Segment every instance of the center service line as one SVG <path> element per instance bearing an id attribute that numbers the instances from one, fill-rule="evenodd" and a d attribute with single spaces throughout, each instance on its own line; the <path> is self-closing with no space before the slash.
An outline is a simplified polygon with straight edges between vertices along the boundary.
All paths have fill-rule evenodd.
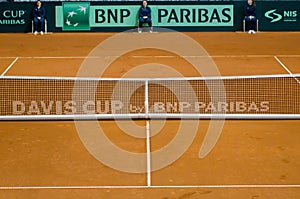
<path id="1" fill-rule="evenodd" d="M 150 127 L 149 120 L 147 120 L 146 123 L 146 139 L 147 155 L 147 186 L 150 187 L 151 187 L 151 158 L 150 141 Z"/>

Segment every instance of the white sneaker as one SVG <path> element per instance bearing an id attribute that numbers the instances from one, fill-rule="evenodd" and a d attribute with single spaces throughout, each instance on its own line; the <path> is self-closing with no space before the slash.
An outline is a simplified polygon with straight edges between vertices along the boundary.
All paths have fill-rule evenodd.
<path id="1" fill-rule="evenodd" d="M 35 30 L 34 35 L 37 35 L 39 33 L 36 31 Z"/>
<path id="2" fill-rule="evenodd" d="M 248 34 L 252 34 L 252 31 L 250 30 L 249 29 Z"/>
<path id="3" fill-rule="evenodd" d="M 39 33 L 42 35 L 45 33 L 42 31 Z"/>
<path id="4" fill-rule="evenodd" d="M 142 33 L 142 31 L 140 30 L 138 30 L 138 33 Z"/>
<path id="5" fill-rule="evenodd" d="M 252 34 L 255 34 L 255 32 L 256 31 L 252 30 Z"/>

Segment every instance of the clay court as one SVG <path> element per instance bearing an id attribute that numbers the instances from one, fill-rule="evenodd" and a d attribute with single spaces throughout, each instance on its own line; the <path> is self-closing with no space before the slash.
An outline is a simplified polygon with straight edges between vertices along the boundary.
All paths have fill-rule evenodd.
<path id="1" fill-rule="evenodd" d="M 134 174 L 115 170 L 99 162 L 84 146 L 78 134 L 75 122 L 71 120 L 9 121 L 0 121 L 0 198 L 153 198 L 163 199 L 236 198 L 258 199 L 265 198 L 286 198 L 293 199 L 300 198 L 300 122 L 299 118 L 290 120 L 225 120 L 221 135 L 213 149 L 205 158 L 199 159 L 198 154 L 211 120 L 199 120 L 197 133 L 192 143 L 180 158 L 170 165 L 156 171 Z M 238 32 L 197 32 L 199 33 L 183 33 L 193 39 L 205 49 L 214 61 L 222 76 L 246 76 L 253 75 L 300 74 L 300 32 L 259 32 L 254 35 Z M 116 33 L 50 33 L 44 36 L 27 34 L 0 34 L 0 76 L 30 76 L 75 77 L 84 60 L 97 45 Z M 137 153 L 147 153 L 161 149 L 174 138 L 181 122 L 181 120 L 165 120 L 163 126 L 158 132 L 154 132 L 160 120 L 135 120 L 134 124 L 139 127 L 141 135 L 146 135 L 146 125 L 149 124 L 151 139 L 131 137 L 120 125 L 130 130 L 133 121 L 97 120 L 110 141 L 124 150 Z M 171 77 L 170 73 L 162 71 L 158 68 L 144 67 L 140 70 L 133 70 L 137 66 L 154 62 L 169 66 L 185 77 L 197 77 L 201 75 L 182 58 L 178 58 L 169 52 L 155 49 L 142 49 L 126 53 L 105 70 L 101 77 L 113 78 L 130 77 Z M 189 120 L 184 120 L 187 125 L 184 130 L 187 134 L 194 129 L 189 129 Z M 145 34 L 150 37 L 151 33 L 127 33 L 141 37 Z M 82 125 L 87 125 L 92 121 L 84 120 Z M 156 35 L 169 33 L 152 33 Z M 147 160 L 152 160 L 150 155 Z"/>

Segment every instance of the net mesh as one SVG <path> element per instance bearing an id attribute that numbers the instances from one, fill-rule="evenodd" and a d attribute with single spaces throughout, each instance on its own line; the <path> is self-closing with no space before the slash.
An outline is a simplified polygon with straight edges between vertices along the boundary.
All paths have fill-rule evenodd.
<path id="1" fill-rule="evenodd" d="M 92 116 L 98 118 L 158 118 L 162 117 L 179 118 L 185 117 L 198 118 L 213 117 L 217 115 L 224 117 L 245 118 L 249 116 L 254 119 L 263 117 L 294 118 L 300 118 L 300 90 L 299 75 L 271 75 L 267 76 L 251 76 L 223 77 L 158 79 L 114 79 L 62 78 L 40 77 L 0 77 L 1 94 L 0 119 L 58 119 L 62 116 L 66 119 L 73 119 L 77 116 L 88 119 Z"/>

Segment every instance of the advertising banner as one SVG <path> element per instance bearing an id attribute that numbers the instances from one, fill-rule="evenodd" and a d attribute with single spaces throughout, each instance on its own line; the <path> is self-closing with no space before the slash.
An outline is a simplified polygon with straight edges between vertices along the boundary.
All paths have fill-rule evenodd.
<path id="1" fill-rule="evenodd" d="M 115 5 L 111 6 L 105 5 L 86 5 L 89 3 L 81 2 L 66 2 L 61 6 L 56 6 L 56 27 L 61 27 L 65 30 L 90 30 L 90 28 L 105 27 L 137 27 L 139 5 L 125 5 L 127 6 Z M 152 5 L 151 7 L 153 26 L 166 27 L 233 27 L 234 16 L 233 5 L 175 5 L 167 7 L 164 5 Z M 80 15 L 83 21 L 78 22 Z M 84 22 L 85 27 L 81 27 Z"/>
<path id="2" fill-rule="evenodd" d="M 261 30 L 276 30 L 281 31 L 300 30 L 300 20 L 299 16 L 300 12 L 300 2 L 298 1 L 288 2 L 281 1 L 277 2 L 262 2 L 261 17 L 260 24 Z"/>
<path id="3" fill-rule="evenodd" d="M 116 32 L 136 28 L 138 24 L 138 11 L 140 7 L 140 2 L 114 2 L 110 1 L 110 5 L 106 2 L 88 2 L 69 1 L 65 2 L 42 2 L 46 10 L 46 15 L 48 32 L 75 31 L 111 31 Z M 160 2 L 152 1 L 149 5 L 152 11 L 152 21 L 154 27 L 169 28 L 178 31 L 242 31 L 242 22 L 244 18 L 244 7 L 247 1 L 221 1 L 218 3 L 210 1 L 204 1 L 200 4 L 186 1 L 176 1 L 171 5 L 166 2 Z M 300 1 L 257 1 L 257 16 L 259 20 L 259 31 L 300 31 Z M 35 3 L 29 2 L 0 2 L 0 32 L 31 32 L 32 22 L 33 16 L 32 11 Z"/>
<path id="4" fill-rule="evenodd" d="M 23 32 L 26 30 L 31 31 L 31 25 L 32 15 L 33 5 L 32 3 L 28 4 L 19 4 L 5 3 L 1 3 L 0 10 L 0 30 L 4 32 Z"/>

